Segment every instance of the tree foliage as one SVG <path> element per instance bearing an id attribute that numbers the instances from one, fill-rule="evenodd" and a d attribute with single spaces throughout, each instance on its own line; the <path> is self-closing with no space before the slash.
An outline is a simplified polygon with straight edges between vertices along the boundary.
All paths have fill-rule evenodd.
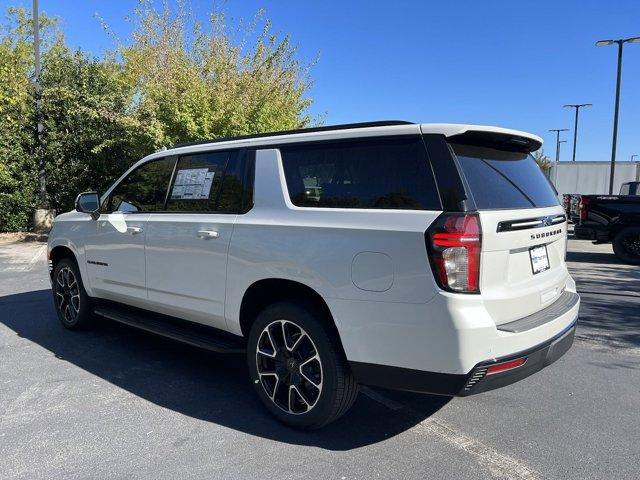
<path id="1" fill-rule="evenodd" d="M 131 38 L 116 40 L 114 50 L 97 57 L 68 47 L 56 19 L 40 16 L 43 47 L 41 79 L 44 154 L 51 207 L 59 211 L 70 210 L 77 192 L 90 189 L 102 191 L 132 163 L 148 153 L 180 142 L 303 127 L 316 120 L 307 113 L 312 100 L 307 95 L 310 87 L 309 66 L 299 63 L 289 37 L 279 38 L 261 12 L 247 26 L 238 21 L 230 26 L 224 14 L 212 11 L 205 25 L 196 22 L 182 2 L 172 9 L 167 2 L 157 9 L 151 1 L 141 0 L 130 18 L 133 23 Z M 0 231 L 26 229 L 37 200 L 37 160 L 35 154 L 35 103 L 33 82 L 33 39 L 30 13 L 22 9 L 9 9 L 7 21 L 0 32 L 0 215 Z"/>
<path id="2" fill-rule="evenodd" d="M 551 161 L 549 157 L 545 154 L 543 149 L 539 149 L 533 153 L 534 159 L 540 168 L 544 173 L 548 175 L 551 168 Z"/>

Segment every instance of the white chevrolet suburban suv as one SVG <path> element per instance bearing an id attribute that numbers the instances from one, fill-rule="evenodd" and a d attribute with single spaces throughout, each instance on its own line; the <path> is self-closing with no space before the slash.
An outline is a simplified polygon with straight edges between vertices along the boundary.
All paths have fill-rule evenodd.
<path id="1" fill-rule="evenodd" d="M 88 326 L 98 316 L 219 352 L 245 352 L 252 383 L 267 408 L 282 422 L 301 428 L 318 428 L 341 416 L 354 402 L 360 384 L 453 396 L 466 396 L 510 384 L 536 372 L 561 357 L 572 345 L 580 301 L 565 263 L 567 221 L 554 190 L 529 153 L 541 147 L 541 138 L 519 131 L 473 125 L 419 124 L 393 121 L 314 128 L 182 145 L 147 156 L 132 166 L 100 198 L 95 191 L 79 194 L 75 211 L 57 216 L 49 238 L 48 252 L 55 308 L 63 325 L 71 330 Z"/>

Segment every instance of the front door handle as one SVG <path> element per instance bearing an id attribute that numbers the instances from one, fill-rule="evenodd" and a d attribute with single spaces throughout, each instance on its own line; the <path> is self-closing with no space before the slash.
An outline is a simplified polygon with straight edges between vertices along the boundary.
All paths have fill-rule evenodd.
<path id="1" fill-rule="evenodd" d="M 218 238 L 220 234 L 216 231 L 208 230 L 202 230 L 197 232 L 197 236 L 200 238 L 206 239 L 213 238 Z"/>
<path id="2" fill-rule="evenodd" d="M 127 233 L 129 233 L 133 235 L 141 233 L 144 230 L 140 227 L 127 227 Z"/>

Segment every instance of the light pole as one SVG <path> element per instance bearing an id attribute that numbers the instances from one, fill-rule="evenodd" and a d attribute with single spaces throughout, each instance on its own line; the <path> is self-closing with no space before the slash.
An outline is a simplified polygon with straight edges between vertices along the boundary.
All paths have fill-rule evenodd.
<path id="1" fill-rule="evenodd" d="M 558 162 L 560 159 L 560 152 L 561 144 L 563 143 L 567 143 L 567 141 L 565 140 L 560 140 L 558 143 L 558 152 L 557 154 L 558 158 Z"/>
<path id="2" fill-rule="evenodd" d="M 34 85 L 36 104 L 37 138 L 37 143 L 36 148 L 38 160 L 39 182 L 39 188 L 40 208 L 48 208 L 48 198 L 46 188 L 46 178 L 45 165 L 42 144 L 42 134 L 43 130 L 41 110 L 41 94 L 40 75 L 41 71 L 40 54 L 39 16 L 39 9 L 38 0 L 33 0 L 33 10 L 34 48 L 34 64 L 35 68 L 34 75 Z"/>
<path id="3" fill-rule="evenodd" d="M 596 42 L 596 46 L 602 46 L 611 45 L 616 43 L 618 46 L 617 79 L 613 129 L 612 150 L 610 176 L 609 194 L 613 194 L 613 189 L 615 164 L 617 137 L 618 121 L 620 94 L 623 46 L 626 43 L 640 43 L 640 37 L 630 37 L 630 38 L 614 40 L 601 40 Z"/>
<path id="4" fill-rule="evenodd" d="M 574 129 L 573 150 L 572 161 L 575 161 L 576 157 L 576 151 L 577 137 L 578 125 L 579 109 L 583 107 L 588 107 L 593 105 L 589 103 L 583 104 L 566 104 L 562 107 L 570 107 L 575 108 L 575 120 Z"/>
<path id="5" fill-rule="evenodd" d="M 560 132 L 568 131 L 568 129 L 550 129 L 549 132 L 556 132 L 556 162 L 559 162 L 560 154 L 559 156 L 560 150 Z"/>

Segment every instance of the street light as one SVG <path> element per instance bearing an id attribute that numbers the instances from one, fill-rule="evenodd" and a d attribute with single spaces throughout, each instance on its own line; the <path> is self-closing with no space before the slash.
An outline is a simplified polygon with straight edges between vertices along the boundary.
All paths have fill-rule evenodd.
<path id="1" fill-rule="evenodd" d="M 615 164 L 617 138 L 618 120 L 620 95 L 621 75 L 622 61 L 623 45 L 626 43 L 640 43 L 640 37 L 629 37 L 631 38 L 612 40 L 601 40 L 596 42 L 596 46 L 606 46 L 616 43 L 618 47 L 617 78 L 614 117 L 611 164 L 610 175 L 609 192 L 610 196 L 613 192 Z"/>
<path id="2" fill-rule="evenodd" d="M 556 132 L 556 162 L 559 162 L 560 154 L 559 156 L 560 150 L 560 132 L 568 131 L 568 129 L 550 129 L 549 132 Z"/>
<path id="3" fill-rule="evenodd" d="M 34 85 L 36 105 L 37 139 L 37 144 L 36 148 L 38 159 L 39 197 L 40 208 L 48 208 L 48 197 L 46 187 L 46 176 L 44 154 L 42 144 L 43 125 L 42 120 L 41 92 L 40 77 L 41 72 L 40 51 L 39 18 L 39 7 L 38 0 L 33 0 L 33 9 L 32 14 L 33 18 L 34 40 L 34 64 L 35 68 L 34 75 Z"/>
<path id="4" fill-rule="evenodd" d="M 583 107 L 588 107 L 593 105 L 589 103 L 583 104 L 566 104 L 562 107 L 570 107 L 575 108 L 575 120 L 574 129 L 573 150 L 572 161 L 575 161 L 576 155 L 577 134 L 578 128 L 578 123 L 579 109 Z"/>
<path id="5" fill-rule="evenodd" d="M 557 152 L 558 162 L 560 159 L 560 148 L 562 143 L 567 143 L 567 141 L 565 140 L 560 140 L 558 143 L 558 154 Z"/>

